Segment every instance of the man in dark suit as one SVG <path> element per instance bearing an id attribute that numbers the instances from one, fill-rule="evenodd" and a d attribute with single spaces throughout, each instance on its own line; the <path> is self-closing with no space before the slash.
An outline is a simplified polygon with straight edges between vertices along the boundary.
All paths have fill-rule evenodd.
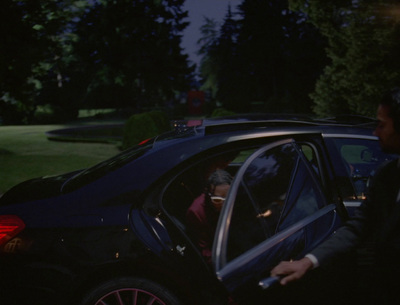
<path id="1" fill-rule="evenodd" d="M 271 271 L 271 276 L 280 276 L 280 284 L 285 285 L 301 278 L 310 270 L 329 263 L 350 249 L 354 249 L 368 236 L 373 234 L 375 242 L 375 253 L 374 276 L 375 280 L 372 291 L 374 304 L 400 304 L 400 283 L 399 279 L 400 273 L 400 159 L 390 162 L 381 167 L 370 180 L 367 198 L 360 207 L 353 218 L 348 221 L 329 239 L 301 259 L 293 262 L 282 262 Z M 400 155 L 400 88 L 395 88 L 385 95 L 379 105 L 377 113 L 378 124 L 374 133 L 379 139 L 380 145 L 384 152 Z"/>

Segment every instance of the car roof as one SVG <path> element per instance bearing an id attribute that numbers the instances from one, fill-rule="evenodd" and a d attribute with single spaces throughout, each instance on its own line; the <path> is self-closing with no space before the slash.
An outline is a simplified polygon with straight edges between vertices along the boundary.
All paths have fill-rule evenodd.
<path id="1" fill-rule="evenodd" d="M 365 135 L 371 135 L 376 123 L 375 119 L 368 117 L 353 115 L 344 115 L 321 119 L 312 117 L 307 115 L 289 114 L 269 114 L 262 113 L 258 114 L 243 114 L 214 118 L 208 118 L 174 122 L 175 130 L 176 134 L 191 132 L 194 134 L 208 135 L 226 133 L 235 133 L 237 134 L 244 133 L 248 134 L 253 132 L 268 131 L 272 132 L 277 131 L 283 131 L 296 133 L 307 132 L 315 132 L 327 134 L 332 134 L 349 133 Z"/>
<path id="2" fill-rule="evenodd" d="M 374 124 L 376 123 L 376 119 L 364 116 L 356 115 L 341 115 L 325 118 L 316 118 L 308 115 L 300 114 L 281 114 L 259 113 L 255 114 L 241 114 L 221 117 L 213 118 L 207 118 L 202 121 L 203 126 L 219 125 L 224 124 L 246 123 L 265 122 L 263 123 L 279 122 L 288 124 L 309 125 L 332 125 L 355 126 L 362 126 Z"/>

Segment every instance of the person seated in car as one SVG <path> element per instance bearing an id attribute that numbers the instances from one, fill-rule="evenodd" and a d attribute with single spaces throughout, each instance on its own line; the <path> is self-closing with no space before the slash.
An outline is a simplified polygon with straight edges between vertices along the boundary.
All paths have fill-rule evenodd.
<path id="1" fill-rule="evenodd" d="M 196 241 L 196 242 L 200 249 L 203 256 L 209 264 L 211 261 L 211 251 L 218 218 L 231 184 L 232 180 L 232 176 L 225 170 L 215 170 L 209 177 L 204 191 L 200 196 L 195 199 L 187 211 L 186 218 L 189 229 Z"/>
<path id="2" fill-rule="evenodd" d="M 204 182 L 207 181 L 211 174 L 217 170 L 226 170 L 231 162 L 233 161 L 238 154 L 236 151 L 232 153 L 226 153 L 222 155 L 216 156 L 209 159 L 205 162 L 203 162 L 193 167 L 193 169 L 184 174 L 181 179 L 180 185 L 185 188 L 186 193 L 191 197 L 188 202 L 191 202 L 201 194 L 204 192 Z"/>

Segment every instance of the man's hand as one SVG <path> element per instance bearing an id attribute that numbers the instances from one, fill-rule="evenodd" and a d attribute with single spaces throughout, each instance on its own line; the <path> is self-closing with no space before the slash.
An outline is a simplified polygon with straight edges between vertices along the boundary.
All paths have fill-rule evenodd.
<path id="1" fill-rule="evenodd" d="M 313 264 L 310 259 L 305 257 L 297 261 L 293 261 L 289 262 L 288 261 L 284 261 L 279 264 L 271 270 L 271 276 L 278 276 L 281 278 L 280 283 L 281 285 L 285 285 L 290 282 L 295 281 L 301 279 L 305 275 L 307 271 L 313 268 Z"/>

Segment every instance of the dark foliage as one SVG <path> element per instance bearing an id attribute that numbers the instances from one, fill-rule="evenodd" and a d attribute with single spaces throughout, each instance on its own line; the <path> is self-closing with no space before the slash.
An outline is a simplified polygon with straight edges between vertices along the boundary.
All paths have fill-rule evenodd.
<path id="1" fill-rule="evenodd" d="M 95 108 L 108 107 L 120 108 L 125 107 L 140 109 L 171 102 L 177 92 L 186 91 L 191 81 L 193 67 L 189 67 L 187 57 L 180 46 L 182 31 L 188 25 L 184 20 L 187 14 L 182 8 L 184 0 L 148 1 L 109 0 L 87 1 L 57 0 L 42 1 L 32 0 L 6 0 L 2 5 L 0 22 L 3 40 L 0 52 L 0 109 L 3 122 L 13 121 L 30 123 L 34 121 L 34 114 L 38 105 L 51 105 L 58 120 L 75 118 L 78 108 L 91 107 Z M 65 113 L 60 118 L 59 112 Z"/>

